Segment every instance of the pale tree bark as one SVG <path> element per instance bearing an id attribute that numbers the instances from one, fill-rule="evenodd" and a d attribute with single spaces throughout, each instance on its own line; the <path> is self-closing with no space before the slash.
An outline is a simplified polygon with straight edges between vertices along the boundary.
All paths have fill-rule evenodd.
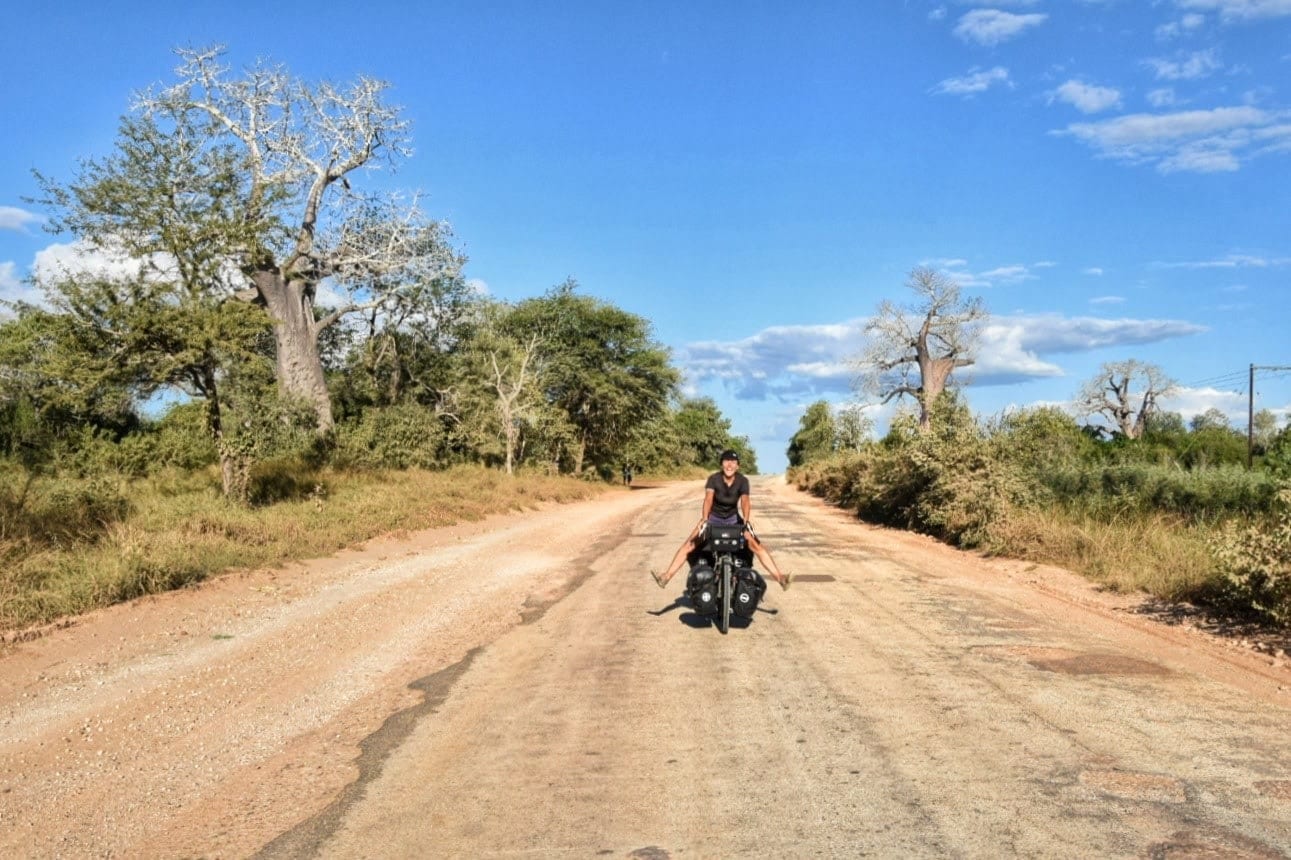
<path id="1" fill-rule="evenodd" d="M 535 334 L 521 349 L 518 355 L 499 363 L 497 349 L 488 353 L 491 369 L 491 384 L 497 396 L 495 407 L 502 426 L 505 446 L 505 468 L 508 475 L 513 474 L 515 453 L 520 432 L 519 421 L 527 412 L 528 404 L 525 400 L 534 378 L 532 366 L 538 353 L 539 339 Z"/>
<path id="2" fill-rule="evenodd" d="M 319 352 L 319 333 L 348 313 L 401 301 L 407 284 L 460 271 L 464 259 L 448 247 L 446 226 L 424 220 L 414 201 L 404 207 L 394 198 L 365 197 L 352 191 L 349 177 L 358 170 L 396 161 L 409 153 L 407 124 L 397 108 L 383 103 L 386 83 L 362 76 L 345 90 L 326 83 L 310 85 L 288 76 L 282 68 L 258 65 L 237 79 L 219 61 L 223 48 L 180 50 L 179 83 L 157 94 L 143 93 L 139 105 L 152 118 L 204 116 L 211 145 L 240 146 L 246 158 L 245 204 L 248 217 L 278 224 L 278 229 L 242 250 L 241 269 L 252 287 L 238 295 L 264 303 L 274 322 L 278 383 L 283 394 L 310 402 L 323 432 L 334 423 Z M 328 279 L 347 296 L 340 306 L 321 319 L 315 308 L 318 286 Z"/>
<path id="3" fill-rule="evenodd" d="M 884 403 L 906 396 L 914 397 L 920 408 L 919 427 L 924 433 L 931 428 L 931 407 L 949 384 L 954 371 L 974 364 L 981 326 L 988 315 L 979 298 L 962 298 L 960 285 L 932 268 L 916 267 L 905 284 L 919 298 L 912 305 L 900 306 L 885 300 L 864 328 L 867 338 L 865 351 L 859 361 L 861 386 Z"/>
<path id="4" fill-rule="evenodd" d="M 1159 408 L 1158 401 L 1173 392 L 1176 386 L 1158 365 L 1130 359 L 1125 361 L 1105 363 L 1095 377 L 1086 382 L 1076 397 L 1076 410 L 1083 416 L 1101 415 L 1110 422 L 1115 430 L 1131 440 L 1142 436 L 1146 423 Z"/>

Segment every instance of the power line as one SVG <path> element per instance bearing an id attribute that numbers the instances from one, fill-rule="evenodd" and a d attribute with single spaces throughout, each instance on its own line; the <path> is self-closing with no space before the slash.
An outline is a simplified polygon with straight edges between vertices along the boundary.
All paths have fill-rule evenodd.
<path id="1" fill-rule="evenodd" d="M 1237 383 L 1247 376 L 1247 370 L 1241 370 L 1207 378 L 1185 384 L 1185 388 L 1194 388 L 1208 385 L 1217 387 L 1221 385 Z"/>
<path id="2" fill-rule="evenodd" d="M 1291 370 L 1291 366 L 1286 365 L 1280 366 L 1261 366 L 1251 363 L 1249 367 L 1248 402 L 1248 444 L 1247 467 L 1249 471 L 1253 465 L 1254 433 L 1254 410 L 1255 378 L 1257 370 L 1270 371 L 1283 375 Z"/>

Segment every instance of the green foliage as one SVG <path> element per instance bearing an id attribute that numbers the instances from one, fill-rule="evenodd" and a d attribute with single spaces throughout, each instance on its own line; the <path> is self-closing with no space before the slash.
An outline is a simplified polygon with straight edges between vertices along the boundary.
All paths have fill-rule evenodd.
<path id="1" fill-rule="evenodd" d="M 832 410 L 828 402 L 821 400 L 810 405 L 801 419 L 798 431 L 791 437 L 787 452 L 787 459 L 790 466 L 799 466 L 812 461 L 828 458 L 836 451 L 837 430 Z"/>
<path id="2" fill-rule="evenodd" d="M 1000 446 L 1002 456 L 1041 476 L 1055 468 L 1093 460 L 1097 457 L 1096 443 L 1069 414 L 1055 407 L 1037 408 L 1011 411 L 1005 414 L 990 431 L 996 445 Z"/>
<path id="3" fill-rule="evenodd" d="M 570 279 L 541 297 L 522 301 L 501 319 L 500 331 L 523 343 L 537 336 L 541 353 L 540 385 L 547 403 L 564 414 L 568 427 L 573 430 L 573 471 L 580 472 L 586 467 L 609 474 L 616 472 L 637 426 L 665 409 L 677 386 L 680 374 L 670 366 L 668 350 L 651 339 L 649 321 L 600 300 L 577 294 L 577 283 Z"/>
<path id="4" fill-rule="evenodd" d="M 1230 524 L 1213 540 L 1212 545 L 1228 590 L 1228 597 L 1240 607 L 1249 608 L 1266 617 L 1281 624 L 1291 623 L 1291 488 L 1284 488 L 1279 493 L 1271 511 L 1257 522 L 1245 526 Z"/>
<path id="5" fill-rule="evenodd" d="M 731 436 L 730 421 L 723 416 L 712 398 L 693 398 L 683 400 L 677 410 L 673 422 L 679 443 L 688 461 L 706 469 L 716 469 L 720 452 L 730 446 Z"/>
<path id="6" fill-rule="evenodd" d="M 1146 513 L 1156 511 L 1178 514 L 1197 521 L 1240 514 L 1245 515 L 1266 511 L 1275 495 L 1276 484 L 1267 474 L 1247 472 L 1243 467 L 1231 466 L 1189 471 L 1174 465 L 1131 463 L 1053 469 L 1042 474 L 1042 479 L 1055 497 L 1070 507 L 1105 516 Z"/>
<path id="7" fill-rule="evenodd" d="M 960 545 L 1072 566 L 1115 588 L 1146 589 L 1165 599 L 1207 599 L 1224 585 L 1231 600 L 1281 622 L 1291 621 L 1287 562 L 1291 539 L 1288 490 L 1278 499 L 1279 438 L 1270 445 L 1265 471 L 1249 472 L 1237 465 L 1205 465 L 1189 451 L 1212 452 L 1235 433 L 1203 422 L 1193 431 L 1166 414 L 1149 423 L 1143 438 L 1098 441 L 1058 409 L 1014 411 L 984 424 L 975 422 L 961 403 L 944 397 L 938 401 L 931 431 L 921 434 L 913 415 L 896 416 L 882 441 L 795 468 L 790 477 L 799 486 L 853 510 L 869 520 L 927 532 Z M 1223 556 L 1224 583 L 1219 583 L 1206 539 L 1225 529 L 1215 552 Z M 1282 438 L 1291 453 L 1291 433 Z"/>
<path id="8" fill-rule="evenodd" d="M 368 409 L 360 418 L 337 425 L 334 464 L 346 468 L 381 469 L 433 468 L 444 465 L 446 433 L 442 422 L 431 410 L 419 404 L 409 402 L 383 408 Z"/>
<path id="9" fill-rule="evenodd" d="M 151 455 L 153 468 L 149 470 L 155 472 L 157 468 L 168 469 L 196 470 L 217 462 L 218 452 L 207 425 L 209 408 L 202 401 L 189 401 L 175 404 L 164 414 L 155 427 Z"/>
<path id="10" fill-rule="evenodd" d="M 1264 468 L 1274 477 L 1284 482 L 1291 481 L 1291 425 L 1289 425 L 1275 436 L 1272 442 L 1267 447 L 1263 461 Z"/>

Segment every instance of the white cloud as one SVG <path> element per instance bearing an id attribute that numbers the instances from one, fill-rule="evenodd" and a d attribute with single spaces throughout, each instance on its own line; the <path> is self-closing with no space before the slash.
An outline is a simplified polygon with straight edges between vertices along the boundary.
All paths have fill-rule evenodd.
<path id="1" fill-rule="evenodd" d="M 1197 13 L 1187 13 L 1178 20 L 1157 27 L 1156 32 L 1157 38 L 1164 40 L 1172 39 L 1191 34 L 1201 28 L 1205 22 L 1205 16 Z"/>
<path id="2" fill-rule="evenodd" d="M 18 275 L 16 263 L 9 261 L 2 261 L 0 265 L 0 303 L 9 302 L 39 305 L 44 304 L 43 296 L 40 291 L 22 280 Z M 0 315 L 4 310 L 0 308 Z"/>
<path id="3" fill-rule="evenodd" d="M 1127 300 L 1123 296 L 1106 295 L 1092 298 L 1089 300 L 1090 304 L 1100 305 L 1115 304 L 1119 304 L 1123 303 Z"/>
<path id="4" fill-rule="evenodd" d="M 1032 268 L 1050 268 L 1057 264 L 1047 261 L 1038 262 L 1030 266 L 1023 264 L 1011 264 L 997 267 L 986 271 L 973 273 L 967 269 L 968 261 L 960 259 L 925 261 L 921 265 L 932 266 L 962 287 L 988 288 L 1001 284 L 1016 283 L 1037 278 L 1032 272 Z"/>
<path id="5" fill-rule="evenodd" d="M 1178 387 L 1167 397 L 1161 398 L 1160 405 L 1166 411 L 1178 412 L 1186 421 L 1213 408 L 1220 409 L 1235 426 L 1245 426 L 1247 414 L 1247 396 L 1244 392 L 1220 390 L 1212 387 L 1202 387 L 1198 388 Z"/>
<path id="6" fill-rule="evenodd" d="M 43 219 L 39 216 L 16 207 L 8 206 L 0 206 L 0 230 L 11 230 L 26 233 L 30 232 L 27 226 L 37 224 Z"/>
<path id="7" fill-rule="evenodd" d="M 486 296 L 490 295 L 490 288 L 485 280 L 477 278 L 470 278 L 466 280 L 466 285 L 473 295 L 482 296 Z"/>
<path id="8" fill-rule="evenodd" d="M 1094 276 L 1101 276 L 1104 274 L 1104 270 L 1099 267 L 1088 267 L 1081 272 L 1084 274 Z"/>
<path id="9" fill-rule="evenodd" d="M 140 262 L 121 255 L 114 255 L 80 242 L 52 244 L 36 253 L 32 268 L 34 277 L 41 281 L 53 280 L 70 275 L 88 274 L 109 277 L 134 277 L 140 272 Z"/>
<path id="10" fill-rule="evenodd" d="M 1163 80 L 1194 80 L 1208 76 L 1224 66 L 1218 58 L 1216 50 L 1212 48 L 1180 56 L 1176 59 L 1150 58 L 1142 62 L 1153 69 L 1157 78 Z"/>
<path id="11" fill-rule="evenodd" d="M 837 324 L 771 327 L 740 341 L 693 342 L 680 351 L 680 364 L 691 384 L 698 386 L 716 380 L 733 391 L 737 399 L 793 402 L 802 398 L 847 394 L 858 371 L 852 361 L 863 350 L 865 319 L 855 319 Z M 992 318 L 983 330 L 978 362 L 964 378 L 980 385 L 1001 385 L 1065 375 L 1060 366 L 1046 359 L 1047 355 L 1082 352 L 1110 347 L 1145 344 L 1205 332 L 1204 326 L 1178 320 L 1105 319 L 1092 317 L 1069 318 L 1055 315 L 1012 315 Z"/>
<path id="12" fill-rule="evenodd" d="M 1291 149 L 1291 129 L 1284 131 L 1277 115 L 1249 106 L 1157 114 L 1133 114 L 1093 123 L 1075 123 L 1056 133 L 1072 136 L 1098 150 L 1103 156 L 1132 163 L 1154 163 L 1162 173 L 1184 170 L 1203 172 L 1237 169 L 1243 157 Z"/>
<path id="13" fill-rule="evenodd" d="M 954 30 L 955 35 L 967 42 L 974 42 L 980 45 L 993 46 L 1017 36 L 1027 29 L 1041 24 L 1049 16 L 1040 13 L 1018 14 L 992 9 L 975 9 L 962 16 Z"/>
<path id="14" fill-rule="evenodd" d="M 1076 80 L 1069 80 L 1058 87 L 1051 95 L 1051 100 L 1055 99 L 1072 105 L 1082 112 L 1087 114 L 1100 112 L 1120 105 L 1121 93 L 1115 88 L 1095 86 Z"/>
<path id="15" fill-rule="evenodd" d="M 1155 263 L 1154 266 L 1161 268 L 1211 269 L 1228 269 L 1249 268 L 1264 269 L 1291 265 L 1291 258 L 1285 257 L 1268 257 L 1249 254 L 1233 253 L 1220 258 L 1207 260 Z M 1243 286 L 1228 288 L 1231 290 L 1245 290 Z"/>
<path id="16" fill-rule="evenodd" d="M 971 69 L 966 76 L 944 79 L 929 91 L 934 94 L 965 95 L 971 95 L 985 91 L 995 84 L 1002 83 L 1011 85 L 1008 71 L 1003 67 L 997 66 L 988 70 L 981 70 Z"/>
<path id="17" fill-rule="evenodd" d="M 1193 9 L 1218 12 L 1224 21 L 1248 20 L 1279 17 L 1291 15 L 1291 0 L 1176 0 L 1177 5 L 1185 9 Z"/>

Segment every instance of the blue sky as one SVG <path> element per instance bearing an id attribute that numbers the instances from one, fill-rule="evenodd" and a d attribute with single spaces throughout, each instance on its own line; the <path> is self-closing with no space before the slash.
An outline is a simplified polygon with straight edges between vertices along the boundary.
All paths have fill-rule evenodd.
<path id="1" fill-rule="evenodd" d="M 0 299 L 21 297 L 32 265 L 58 256 L 70 238 L 43 233 L 31 170 L 69 180 L 78 160 L 106 155 L 134 92 L 173 80 L 174 47 L 224 44 L 234 68 L 269 59 L 305 79 L 346 83 L 362 73 L 391 82 L 389 97 L 411 120 L 415 153 L 394 173 L 360 180 L 423 192 L 426 212 L 449 222 L 470 261 L 466 273 L 501 299 L 532 297 L 572 275 L 586 292 L 650 319 L 695 393 L 712 396 L 755 447 L 764 472 L 782 469 L 787 441 L 811 401 L 849 402 L 862 325 L 883 299 L 905 300 L 905 277 L 915 265 L 934 265 L 983 298 L 994 318 L 966 396 L 978 412 L 1069 400 L 1102 362 L 1134 358 L 1159 364 L 1182 388 L 1166 406 L 1190 415 L 1216 405 L 1244 427 L 1248 365 L 1291 365 L 1291 217 L 1291 0 L 1012 0 L 1008 2 L 475 2 L 233 3 L 28 3 L 7 9 L 0 50 Z M 1256 405 L 1291 415 L 1291 373 L 1259 373 Z"/>

